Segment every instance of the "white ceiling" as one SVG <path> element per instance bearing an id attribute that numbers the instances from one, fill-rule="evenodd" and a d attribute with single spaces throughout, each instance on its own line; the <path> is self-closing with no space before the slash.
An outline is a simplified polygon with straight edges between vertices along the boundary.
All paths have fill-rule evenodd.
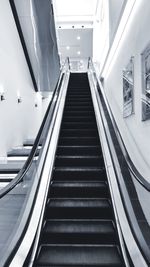
<path id="1" fill-rule="evenodd" d="M 97 7 L 99 0 L 54 0 L 53 3 L 54 1 L 56 11 L 56 15 L 57 17 L 64 16 L 94 16 L 96 13 Z"/>
<path id="2" fill-rule="evenodd" d="M 57 34 L 59 52 L 62 59 L 68 57 L 72 60 L 78 60 L 86 59 L 92 56 L 93 44 L 93 22 L 97 12 L 98 5 L 101 0 L 53 0 L 55 18 Z"/>
<path id="3" fill-rule="evenodd" d="M 92 56 L 92 52 L 93 44 L 92 46 L 93 34 L 93 30 L 91 29 L 65 29 L 61 30 L 58 30 L 59 42 L 59 52 L 60 52 L 62 57 L 64 58 L 68 57 L 73 58 L 87 58 L 90 56 Z"/>

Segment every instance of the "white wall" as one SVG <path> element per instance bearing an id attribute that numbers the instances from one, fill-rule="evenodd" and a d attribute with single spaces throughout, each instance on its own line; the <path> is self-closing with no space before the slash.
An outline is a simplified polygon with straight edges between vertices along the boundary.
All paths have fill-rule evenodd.
<path id="1" fill-rule="evenodd" d="M 130 19 L 130 24 L 128 24 L 119 46 L 117 50 L 117 53 L 107 76 L 108 77 L 104 77 L 105 81 L 105 90 L 122 135 L 125 142 L 130 155 L 132 159 L 136 166 L 143 175 L 150 181 L 150 175 L 149 171 L 150 165 L 150 120 L 144 121 L 146 122 L 141 121 L 141 96 L 142 92 L 141 57 L 142 52 L 150 41 L 149 27 L 150 23 L 150 1 L 146 0 L 137 0 L 135 8 Z M 134 77 L 135 81 L 134 96 L 135 102 L 134 104 L 135 114 L 123 120 L 123 92 L 122 71 L 128 62 L 131 56 L 134 56 Z"/>
<path id="2" fill-rule="evenodd" d="M 110 44 L 113 41 L 114 35 L 118 25 L 122 11 L 123 7 L 127 0 L 109 0 L 109 28 L 110 26 L 109 31 Z"/>
<path id="3" fill-rule="evenodd" d="M 101 69 L 101 66 L 108 52 L 109 48 L 109 5 L 108 0 L 100 0 L 99 3 L 97 10 L 97 12 L 93 27 L 93 59 L 94 63 L 96 61 L 100 67 Z"/>
<path id="4" fill-rule="evenodd" d="M 5 101 L 0 101 L 0 157 L 5 156 L 7 151 L 11 149 L 14 146 L 21 145 L 23 141 L 27 138 L 34 138 L 41 122 L 42 114 L 42 102 L 41 97 L 35 93 L 30 75 L 26 61 L 20 41 L 13 16 L 12 14 L 10 5 L 8 0 L 1 0 L 0 3 L 0 86 L 4 91 Z M 18 91 L 22 99 L 22 103 L 18 104 L 17 99 Z M 38 108 L 35 107 L 35 102 L 38 103 Z"/>
<path id="5" fill-rule="evenodd" d="M 110 48 L 113 41 L 116 30 L 117 29 L 120 18 L 127 0 L 100 0 L 98 5 L 97 12 L 93 27 L 93 61 L 97 63 L 99 67 L 99 71 L 100 73 L 102 69 L 106 59 L 109 49 Z"/>

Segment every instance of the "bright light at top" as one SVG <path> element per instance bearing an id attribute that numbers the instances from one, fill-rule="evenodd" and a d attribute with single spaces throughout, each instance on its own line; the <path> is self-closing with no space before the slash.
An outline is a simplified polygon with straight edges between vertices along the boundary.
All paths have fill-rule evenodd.
<path id="1" fill-rule="evenodd" d="M 80 40 L 82 38 L 79 36 L 77 36 L 77 40 Z"/>
<path id="2" fill-rule="evenodd" d="M 97 0 L 53 0 L 55 1 L 56 11 L 56 16 L 90 16 L 95 15 L 96 8 L 97 2 Z"/>
<path id="3" fill-rule="evenodd" d="M 70 48 L 70 46 L 66 46 L 66 49 L 69 50 Z"/>

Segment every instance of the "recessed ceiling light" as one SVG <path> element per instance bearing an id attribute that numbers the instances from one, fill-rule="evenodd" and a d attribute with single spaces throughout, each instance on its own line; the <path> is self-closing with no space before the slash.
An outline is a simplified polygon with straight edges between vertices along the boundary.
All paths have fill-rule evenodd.
<path id="1" fill-rule="evenodd" d="M 82 38 L 79 36 L 77 36 L 77 40 L 80 40 Z"/>
<path id="2" fill-rule="evenodd" d="M 70 46 L 66 46 L 66 49 L 69 50 L 70 48 Z"/>
<path id="3" fill-rule="evenodd" d="M 76 53 L 79 55 L 82 53 L 79 51 Z"/>

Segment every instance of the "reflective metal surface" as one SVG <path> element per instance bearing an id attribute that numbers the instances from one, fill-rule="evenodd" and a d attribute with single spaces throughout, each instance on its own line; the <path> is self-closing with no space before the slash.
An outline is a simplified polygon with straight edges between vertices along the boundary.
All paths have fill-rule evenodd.
<path id="1" fill-rule="evenodd" d="M 10 0 L 10 2 L 14 2 L 15 7 L 25 43 L 34 74 L 37 85 L 39 91 L 53 91 L 56 85 L 59 75 L 60 70 L 60 66 L 57 46 L 55 28 L 54 20 L 53 11 L 52 5 L 50 0 Z"/>

